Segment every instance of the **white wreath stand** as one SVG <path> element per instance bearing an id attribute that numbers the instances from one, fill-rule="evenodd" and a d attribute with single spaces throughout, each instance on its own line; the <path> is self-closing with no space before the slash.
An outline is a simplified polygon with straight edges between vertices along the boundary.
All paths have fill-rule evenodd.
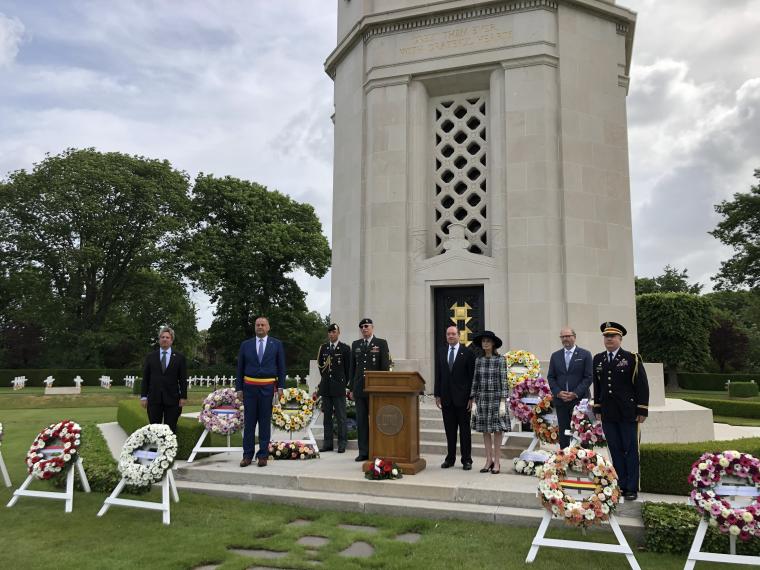
<path id="1" fill-rule="evenodd" d="M 706 519 L 702 518 L 698 527 L 683 570 L 692 570 L 697 561 L 719 562 L 733 564 L 742 564 L 760 566 L 760 556 L 736 555 L 736 536 L 729 534 L 729 554 L 701 552 L 701 548 L 709 525 Z M 735 485 L 721 485 L 715 488 L 716 495 L 726 498 L 734 508 L 739 506 L 736 502 L 736 496 L 753 497 L 760 496 L 760 491 L 754 487 L 743 484 Z"/>
<path id="2" fill-rule="evenodd" d="M 197 453 L 201 452 L 204 453 L 214 453 L 225 452 L 223 453 L 239 452 L 243 452 L 243 447 L 235 447 L 231 446 L 231 434 L 227 434 L 227 445 L 223 447 L 202 447 L 202 445 L 208 435 L 211 433 L 209 429 L 204 429 L 204 431 L 199 438 L 187 460 L 188 464 L 193 462 Z"/>
<path id="3" fill-rule="evenodd" d="M 42 491 L 36 491 L 27 489 L 36 477 L 30 474 L 24 482 L 13 494 L 13 496 L 7 505 L 9 508 L 15 505 L 18 500 L 21 496 L 35 497 L 39 498 L 61 500 L 65 500 L 65 512 L 70 513 L 73 509 L 74 487 L 74 469 L 78 471 L 84 492 L 90 493 L 91 491 L 83 466 L 82 459 L 78 456 L 74 465 L 69 468 L 66 478 L 66 491 L 62 492 Z"/>
<path id="4" fill-rule="evenodd" d="M 611 544 L 574 540 L 545 538 L 551 520 L 555 517 L 549 511 L 545 510 L 540 526 L 533 540 L 528 554 L 526 558 L 526 563 L 533 563 L 541 546 L 576 550 L 584 550 L 624 554 L 633 570 L 640 570 L 640 567 L 618 523 L 614 513 L 610 513 L 608 522 L 618 540 L 617 544 Z M 581 532 L 585 535 L 587 529 L 583 528 Z M 579 489 L 578 493 L 582 495 L 583 491 Z"/>
<path id="5" fill-rule="evenodd" d="M 12 485 L 7 468 L 6 467 L 3 457 L 0 451 L 0 472 L 2 472 L 3 480 L 6 487 L 11 487 Z"/>
<path id="6" fill-rule="evenodd" d="M 175 503 L 179 503 L 179 498 L 176 483 L 174 479 L 171 466 L 166 471 L 161 481 L 162 495 L 162 500 L 160 503 L 156 502 L 117 498 L 127 483 L 126 479 L 122 478 L 118 485 L 105 501 L 97 516 L 101 517 L 107 512 L 111 505 L 123 506 L 128 507 L 151 510 L 157 510 L 162 512 L 162 522 L 166 525 L 170 525 L 170 489 Z M 149 464 L 155 456 L 155 452 L 145 452 L 141 450 L 136 450 L 135 455 L 142 464 Z M 149 456 L 152 453 L 153 457 Z"/>

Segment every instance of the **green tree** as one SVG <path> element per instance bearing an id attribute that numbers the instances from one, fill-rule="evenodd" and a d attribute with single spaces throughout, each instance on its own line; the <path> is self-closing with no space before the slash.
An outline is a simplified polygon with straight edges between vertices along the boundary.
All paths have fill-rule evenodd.
<path id="1" fill-rule="evenodd" d="M 748 356 L 747 350 L 749 346 L 749 336 L 731 315 L 716 309 L 714 315 L 715 322 L 709 337 L 711 355 L 718 365 L 721 372 L 726 372 L 728 365 L 735 370 L 741 370 L 745 366 Z"/>
<path id="2" fill-rule="evenodd" d="M 259 314 L 268 316 L 272 326 L 271 334 L 285 340 L 289 364 L 306 358 L 307 340 L 319 319 L 307 311 L 304 293 L 293 278 L 293 273 L 299 269 L 319 278 L 325 275 L 330 266 L 330 250 L 320 222 L 311 205 L 298 203 L 286 196 L 255 183 L 230 177 L 221 178 L 200 174 L 196 179 L 192 196 L 193 221 L 194 229 L 184 245 L 184 257 L 187 262 L 187 273 L 216 305 L 215 318 L 209 330 L 209 344 L 225 362 L 233 362 L 241 341 L 254 335 L 254 320 Z"/>
<path id="3" fill-rule="evenodd" d="M 715 308 L 736 321 L 737 325 L 748 338 L 748 345 L 746 349 L 746 361 L 743 368 L 748 372 L 755 372 L 760 370 L 760 289 L 748 291 L 731 291 L 725 290 L 712 292 L 705 295 Z"/>
<path id="4" fill-rule="evenodd" d="M 637 295 L 651 293 L 661 293 L 674 292 L 694 294 L 699 294 L 704 286 L 698 283 L 694 284 L 688 284 L 688 270 L 679 271 L 678 269 L 667 264 L 663 270 L 663 274 L 655 277 L 635 277 L 635 290 Z"/>
<path id="5" fill-rule="evenodd" d="M 672 388 L 677 388 L 677 374 L 679 370 L 692 370 L 700 368 L 710 356 L 709 336 L 713 323 L 712 308 L 709 302 L 701 296 L 685 293 L 651 293 L 637 296 L 637 315 L 640 351 L 646 361 L 663 363 L 667 377 L 667 385 Z"/>
<path id="6" fill-rule="evenodd" d="M 736 193 L 731 201 L 723 201 L 714 208 L 723 218 L 710 234 L 736 251 L 729 260 L 722 262 L 719 272 L 714 278 L 717 290 L 744 287 L 755 289 L 760 287 L 760 183 L 751 187 L 749 193 Z M 754 177 L 760 181 L 760 169 L 754 171 Z"/>
<path id="7" fill-rule="evenodd" d="M 128 332 L 140 327 L 140 312 L 165 317 L 167 323 L 175 325 L 193 311 L 186 296 L 177 297 L 179 288 L 167 286 L 167 280 L 180 281 L 175 242 L 186 231 L 189 208 L 187 175 L 172 168 L 168 162 L 117 153 L 103 153 L 90 149 L 69 149 L 59 155 L 47 157 L 30 171 L 14 171 L 0 185 L 0 290 L 11 296 L 12 302 L 0 303 L 0 325 L 5 331 L 15 323 L 31 323 L 40 329 L 39 340 L 44 342 L 45 355 L 39 364 L 62 366 L 103 365 L 105 352 L 119 352 L 131 341 L 141 344 L 139 351 L 143 353 L 152 331 Z M 144 294 L 146 279 L 161 289 L 148 299 Z M 174 311 L 157 311 L 156 297 L 161 297 L 160 307 L 173 306 Z"/>

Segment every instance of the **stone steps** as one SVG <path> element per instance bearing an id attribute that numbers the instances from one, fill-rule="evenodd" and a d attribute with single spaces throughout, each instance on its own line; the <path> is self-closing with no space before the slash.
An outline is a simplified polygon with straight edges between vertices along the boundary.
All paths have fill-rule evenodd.
<path id="1" fill-rule="evenodd" d="M 302 507 L 394 516 L 404 516 L 437 519 L 454 519 L 522 526 L 538 526 L 543 516 L 543 509 L 535 507 L 536 497 L 532 507 L 518 507 L 506 505 L 473 503 L 432 499 L 386 496 L 384 490 L 377 489 L 377 494 L 370 495 L 339 491 L 314 491 L 290 489 L 285 493 L 279 488 L 247 484 L 203 483 L 178 479 L 177 484 L 181 490 L 253 501 L 285 504 Z M 643 541 L 644 529 L 640 517 L 619 516 L 618 521 L 625 532 L 637 542 Z M 384 482 L 367 482 L 376 486 Z M 400 481 L 385 483 L 392 486 Z M 600 532 L 610 532 L 607 527 Z M 554 522 L 557 527 L 561 522 Z"/>

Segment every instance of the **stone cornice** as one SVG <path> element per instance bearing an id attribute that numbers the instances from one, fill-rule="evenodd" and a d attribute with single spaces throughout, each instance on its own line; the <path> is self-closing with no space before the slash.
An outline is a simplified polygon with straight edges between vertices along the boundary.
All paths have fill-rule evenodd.
<path id="1" fill-rule="evenodd" d="M 615 21 L 617 32 L 626 37 L 626 73 L 630 65 L 633 36 L 636 15 L 631 11 L 603 0 L 452 0 L 438 3 L 434 6 L 428 5 L 373 14 L 363 17 L 342 39 L 325 61 L 325 70 L 330 77 L 334 79 L 337 66 L 346 54 L 358 41 L 366 42 L 376 36 L 487 17 L 495 15 L 532 10 L 557 10 L 559 3 L 565 3 L 600 14 L 606 18 Z"/>

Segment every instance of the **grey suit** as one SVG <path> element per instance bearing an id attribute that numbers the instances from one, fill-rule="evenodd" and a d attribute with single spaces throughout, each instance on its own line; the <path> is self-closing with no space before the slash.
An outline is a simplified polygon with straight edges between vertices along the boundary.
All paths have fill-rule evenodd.
<path id="1" fill-rule="evenodd" d="M 590 397 L 589 389 L 593 380 L 593 357 L 589 351 L 575 345 L 569 367 L 566 366 L 564 347 L 551 355 L 547 377 L 554 399 L 554 405 L 557 415 L 560 432 L 559 438 L 561 447 L 568 447 L 571 438 L 565 434 L 565 430 L 569 429 L 571 416 L 573 408 L 581 399 Z M 574 392 L 577 396 L 573 401 L 565 402 L 557 397 L 560 391 Z"/>

